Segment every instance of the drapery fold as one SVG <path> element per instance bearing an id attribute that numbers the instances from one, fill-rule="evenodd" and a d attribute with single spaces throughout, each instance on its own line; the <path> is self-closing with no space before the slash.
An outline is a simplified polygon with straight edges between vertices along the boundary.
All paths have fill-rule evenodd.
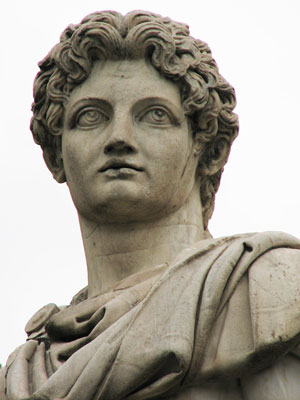
<path id="1" fill-rule="evenodd" d="M 217 239 L 207 239 L 182 252 L 172 265 L 160 266 L 147 273 L 129 277 L 110 292 L 57 311 L 47 320 L 42 328 L 30 333 L 30 338 L 8 361 L 6 375 L 6 396 L 8 400 L 118 400 L 122 399 L 139 400 L 160 398 L 176 395 L 182 387 L 200 385 L 204 381 L 240 377 L 267 367 L 298 344 L 300 328 L 300 291 L 299 256 L 300 242 L 292 236 L 276 232 L 257 234 L 249 234 Z"/>

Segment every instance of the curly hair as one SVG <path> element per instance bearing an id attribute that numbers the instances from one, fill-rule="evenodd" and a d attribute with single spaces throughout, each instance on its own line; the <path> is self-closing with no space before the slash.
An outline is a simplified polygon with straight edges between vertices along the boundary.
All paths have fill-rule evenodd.
<path id="1" fill-rule="evenodd" d="M 92 13 L 84 18 L 80 24 L 68 26 L 62 34 L 59 42 L 39 64 L 40 69 L 34 81 L 34 101 L 32 105 L 33 116 L 31 120 L 31 129 L 35 142 L 41 146 L 47 165 L 52 165 L 61 155 L 61 138 L 65 106 L 73 89 L 88 78 L 95 61 L 106 59 L 115 60 L 147 58 L 155 69 L 167 78 L 178 82 L 181 92 L 182 106 L 185 114 L 190 120 L 194 136 L 203 144 L 204 150 L 199 162 L 199 169 L 201 177 L 200 192 L 203 214 L 203 221 L 205 230 L 213 212 L 215 195 L 218 189 L 223 168 L 227 161 L 231 145 L 238 133 L 238 117 L 232 112 L 236 104 L 234 89 L 219 73 L 216 63 L 207 44 L 190 36 L 188 26 L 154 14 L 142 11 L 133 11 L 124 16 L 119 13 L 110 11 Z M 222 161 L 214 171 L 209 173 L 209 166 L 220 157 Z M 64 174 L 56 180 L 63 183 L 66 179 Z M 222 149 L 228 148 L 227 152 Z"/>

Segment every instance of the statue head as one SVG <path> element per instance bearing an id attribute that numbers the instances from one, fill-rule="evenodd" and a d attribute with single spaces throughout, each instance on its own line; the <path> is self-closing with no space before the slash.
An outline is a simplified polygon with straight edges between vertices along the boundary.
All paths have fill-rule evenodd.
<path id="1" fill-rule="evenodd" d="M 39 64 L 40 70 L 35 79 L 34 90 L 33 116 L 31 122 L 31 128 L 35 142 L 42 146 L 45 162 L 56 180 L 61 183 L 66 181 L 62 155 L 62 131 L 65 115 L 65 107 L 73 90 L 88 79 L 95 63 L 104 60 L 132 60 L 145 59 L 166 79 L 176 82 L 180 90 L 182 108 L 189 121 L 195 141 L 201 143 L 202 149 L 197 172 L 200 176 L 200 196 L 202 205 L 204 229 L 206 229 L 214 208 L 215 194 L 218 189 L 223 168 L 228 158 L 231 145 L 238 132 L 238 118 L 233 112 L 236 103 L 234 90 L 226 80 L 220 75 L 216 64 L 206 43 L 191 37 L 187 26 L 148 12 L 135 11 L 123 16 L 117 12 L 108 11 L 94 13 L 88 16 L 78 25 L 70 25 L 62 34 L 59 42 Z"/>

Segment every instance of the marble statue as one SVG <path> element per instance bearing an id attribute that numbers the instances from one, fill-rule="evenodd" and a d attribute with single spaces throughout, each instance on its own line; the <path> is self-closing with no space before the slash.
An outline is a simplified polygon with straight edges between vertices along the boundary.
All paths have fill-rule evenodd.
<path id="1" fill-rule="evenodd" d="M 119 400 L 124 399 L 293 400 L 300 399 L 300 241 L 287 234 L 275 232 L 245 234 L 215 239 L 208 232 L 208 222 L 213 212 L 215 195 L 232 143 L 238 133 L 238 119 L 234 113 L 235 95 L 233 87 L 221 76 L 207 44 L 191 37 L 187 26 L 148 12 L 135 11 L 123 16 L 116 12 L 107 11 L 90 14 L 79 25 L 71 25 L 63 32 L 60 41 L 39 64 L 40 70 L 35 80 L 31 127 L 34 139 L 42 148 L 46 164 L 58 182 L 66 182 L 78 213 L 88 267 L 88 287 L 80 291 L 68 306 L 46 305 L 33 316 L 26 325 L 28 340 L 13 353 L 0 373 L 0 400 Z"/>

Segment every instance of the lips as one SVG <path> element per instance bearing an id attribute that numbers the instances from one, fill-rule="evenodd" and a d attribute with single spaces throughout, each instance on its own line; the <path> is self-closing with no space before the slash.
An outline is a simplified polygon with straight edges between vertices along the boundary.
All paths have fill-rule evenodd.
<path id="1" fill-rule="evenodd" d="M 143 168 L 140 167 L 132 163 L 129 163 L 122 161 L 111 160 L 107 162 L 100 168 L 99 172 L 104 172 L 111 169 L 118 170 L 123 169 L 121 168 L 131 169 L 137 171 L 143 171 Z"/>

